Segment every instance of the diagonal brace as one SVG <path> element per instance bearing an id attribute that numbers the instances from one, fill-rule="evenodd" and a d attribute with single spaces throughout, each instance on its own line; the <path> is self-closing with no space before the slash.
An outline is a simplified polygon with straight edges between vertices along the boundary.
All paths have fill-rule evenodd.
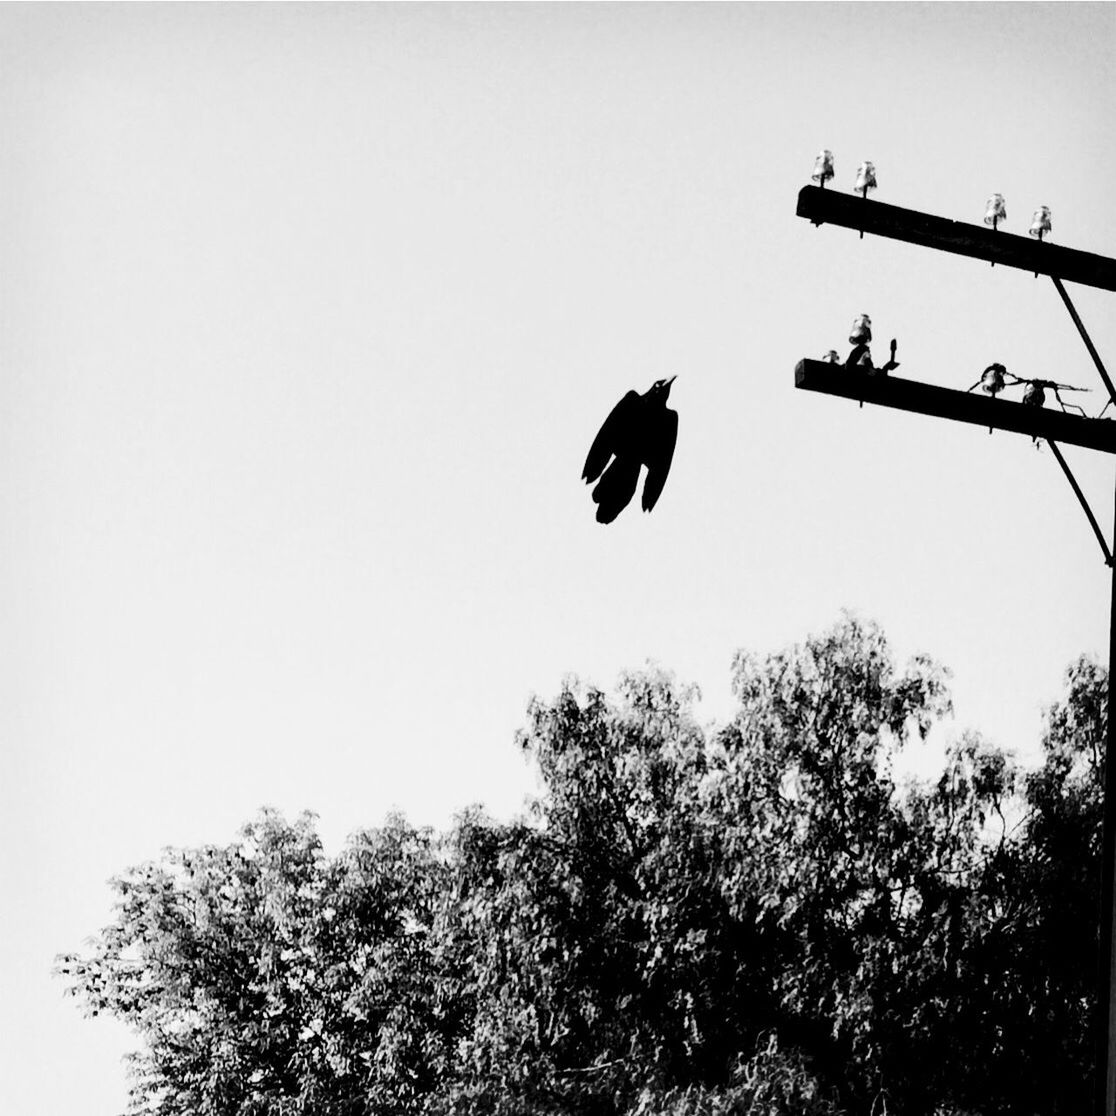
<path id="1" fill-rule="evenodd" d="M 1111 401 L 1116 404 L 1116 390 L 1095 347 L 1092 342 L 1063 284 L 1058 276 L 1052 275 L 1052 280 L 1084 342 L 1089 353 L 1094 362 L 1108 391 Z"/>
<path id="2" fill-rule="evenodd" d="M 1070 469 L 1056 442 L 1048 439 L 1047 443 L 1062 469 L 1090 524 L 1103 552 L 1106 565 L 1113 566 L 1113 557 L 1095 517 L 1080 487 Z"/>

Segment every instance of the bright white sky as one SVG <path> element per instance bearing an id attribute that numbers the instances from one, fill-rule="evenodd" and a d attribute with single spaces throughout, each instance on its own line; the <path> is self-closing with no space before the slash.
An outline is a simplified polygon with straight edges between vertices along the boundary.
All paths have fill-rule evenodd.
<path id="1" fill-rule="evenodd" d="M 859 161 L 876 161 L 880 200 L 978 223 L 990 192 L 1006 195 L 1009 231 L 1024 233 L 1035 205 L 1051 205 L 1057 242 L 1116 255 L 1113 5 L 625 5 L 611 6 L 5 6 L 0 9 L 0 800 L 0 967 L 0 1088 L 8 1114 L 109 1116 L 123 1108 L 125 1031 L 108 1021 L 85 1022 L 48 974 L 53 959 L 109 920 L 109 876 L 172 845 L 227 841 L 263 805 L 317 811 L 330 848 L 395 807 L 437 826 L 470 801 L 510 816 L 535 784 L 512 741 L 531 693 L 552 696 L 571 670 L 605 687 L 651 657 L 704 689 L 703 717 L 726 717 L 733 650 L 773 651 L 831 624 L 846 605 L 883 625 L 901 657 L 925 649 L 954 669 L 955 722 L 1034 755 L 1042 714 L 1076 653 L 1107 650 L 1108 583 L 1097 545 L 1052 456 L 1024 439 L 794 391 L 794 363 L 846 343 L 855 314 L 872 314 L 878 361 L 895 335 L 904 376 L 967 388 L 987 363 L 1094 388 L 1086 407 L 1101 409 L 1100 382 L 1049 280 L 797 220 L 794 201 L 823 145 L 835 151 L 839 189 L 849 190 Z M 673 471 L 657 509 L 599 527 L 579 470 L 598 424 L 623 392 L 672 373 L 681 429 Z M 1066 450 L 1106 527 L 1112 518 L 1112 462 Z M 1111 295 L 1072 290 L 1100 351 L 1116 362 Z"/>

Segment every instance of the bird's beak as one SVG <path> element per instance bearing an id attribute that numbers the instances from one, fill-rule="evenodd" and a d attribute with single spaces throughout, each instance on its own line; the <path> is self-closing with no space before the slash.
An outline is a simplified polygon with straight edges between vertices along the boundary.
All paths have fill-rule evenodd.
<path id="1" fill-rule="evenodd" d="M 666 381 L 666 385 L 669 387 L 674 381 L 677 377 L 677 374 L 676 374 Z"/>

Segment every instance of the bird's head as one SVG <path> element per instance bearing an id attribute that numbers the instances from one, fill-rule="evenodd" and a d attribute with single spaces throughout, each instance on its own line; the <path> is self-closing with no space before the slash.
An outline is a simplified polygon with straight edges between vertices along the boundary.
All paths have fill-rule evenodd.
<path id="1" fill-rule="evenodd" d="M 649 399 L 665 403 L 669 396 L 671 385 L 677 376 L 672 376 L 668 379 L 661 379 L 654 382 L 647 394 Z"/>

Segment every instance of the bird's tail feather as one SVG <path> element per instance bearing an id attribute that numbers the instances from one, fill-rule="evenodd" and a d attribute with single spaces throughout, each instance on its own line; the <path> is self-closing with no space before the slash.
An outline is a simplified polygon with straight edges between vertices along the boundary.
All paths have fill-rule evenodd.
<path id="1" fill-rule="evenodd" d="M 605 472 L 593 490 L 592 498 L 597 505 L 596 520 L 602 523 L 611 523 L 632 499 L 638 481 L 640 466 L 638 460 L 625 460 L 617 457 Z"/>

